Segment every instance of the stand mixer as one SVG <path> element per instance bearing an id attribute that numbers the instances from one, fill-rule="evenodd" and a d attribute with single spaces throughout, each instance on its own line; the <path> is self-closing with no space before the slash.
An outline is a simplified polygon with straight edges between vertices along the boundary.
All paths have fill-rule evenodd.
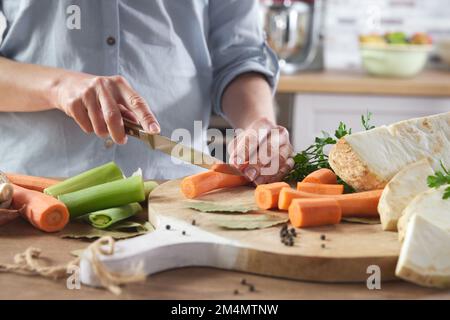
<path id="1" fill-rule="evenodd" d="M 266 35 L 266 39 L 269 45 L 279 55 L 281 72 L 285 74 L 291 74 L 302 71 L 315 70 L 323 70 L 323 43 L 322 36 L 323 12 L 324 8 L 322 0 L 266 0 L 261 2 L 264 28 Z"/>

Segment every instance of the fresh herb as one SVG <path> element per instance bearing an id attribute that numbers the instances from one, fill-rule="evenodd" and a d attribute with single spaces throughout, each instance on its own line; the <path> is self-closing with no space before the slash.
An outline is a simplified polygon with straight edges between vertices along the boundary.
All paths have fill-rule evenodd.
<path id="1" fill-rule="evenodd" d="M 450 185 L 450 172 L 444 165 L 442 161 L 441 160 L 441 165 L 442 171 L 438 171 L 434 176 L 429 176 L 427 179 L 428 186 L 431 188 L 438 188 L 445 185 Z M 450 199 L 450 186 L 449 186 L 444 190 L 443 199 Z"/>
<path id="2" fill-rule="evenodd" d="M 376 127 L 372 125 L 371 126 L 370 122 L 372 115 L 372 113 L 368 111 L 367 110 L 366 116 L 362 115 L 361 116 L 361 120 L 362 124 L 366 131 L 369 130 L 373 129 Z"/>
<path id="3" fill-rule="evenodd" d="M 325 148 L 336 144 L 338 140 L 348 135 L 352 134 L 352 129 L 347 127 L 346 123 L 340 122 L 338 127 L 334 133 L 334 137 L 322 130 L 322 137 L 316 137 L 314 143 L 304 150 L 296 154 L 293 158 L 294 162 L 294 166 L 290 173 L 286 176 L 285 180 L 288 182 L 294 182 L 301 181 L 308 175 L 316 170 L 324 168 L 331 169 L 331 168 L 328 162 L 328 156 L 325 152 Z M 367 130 L 373 129 L 375 127 L 370 124 L 372 113 L 367 112 L 366 115 L 362 115 L 361 118 L 362 127 Z M 344 182 L 342 179 L 338 178 L 338 183 L 343 184 L 345 188 L 346 193 L 354 192 L 354 189 Z"/>

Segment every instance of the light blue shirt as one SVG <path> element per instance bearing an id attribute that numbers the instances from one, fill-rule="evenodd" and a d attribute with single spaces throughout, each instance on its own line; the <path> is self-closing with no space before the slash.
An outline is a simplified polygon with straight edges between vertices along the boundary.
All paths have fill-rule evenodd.
<path id="1" fill-rule="evenodd" d="M 67 0 L 0 0 L 0 8 L 7 20 L 7 27 L 0 48 L 0 55 L 17 61 L 57 67 L 99 75 L 123 75 L 135 90 L 145 98 L 161 124 L 162 134 L 170 137 L 175 128 L 186 128 L 193 134 L 194 121 L 199 120 L 203 122 L 203 132 L 194 138 L 194 148 L 205 150 L 205 130 L 208 126 L 211 110 L 221 113 L 220 99 L 227 83 L 240 74 L 252 71 L 259 72 L 265 75 L 273 88 L 276 84 L 278 73 L 276 58 L 266 46 L 259 21 L 258 0 L 252 0 Z M 47 176 L 69 176 L 109 161 L 114 161 L 128 174 L 140 167 L 147 178 L 174 178 L 197 172 L 197 167 L 190 165 L 174 165 L 168 156 L 149 149 L 137 140 L 130 138 L 125 146 L 109 145 L 102 139 L 83 133 L 72 119 L 58 109 L 44 112 L 24 113 L 0 113 L 0 170 Z M 79 29 L 66 27 L 73 11 L 67 11 L 70 5 L 77 5 L 80 9 Z"/>

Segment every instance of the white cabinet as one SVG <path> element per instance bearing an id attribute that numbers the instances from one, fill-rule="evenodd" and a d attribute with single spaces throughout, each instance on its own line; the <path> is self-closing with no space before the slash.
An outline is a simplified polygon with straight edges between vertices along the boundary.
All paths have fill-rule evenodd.
<path id="1" fill-rule="evenodd" d="M 402 120 L 450 111 L 450 98 L 431 98 L 415 97 L 393 96 L 369 96 L 322 94 L 318 95 L 314 94 L 296 94 L 294 101 L 291 128 L 292 141 L 296 151 L 300 151 L 311 144 L 316 136 L 320 136 L 322 130 L 333 133 L 341 121 L 345 123 L 352 128 L 354 132 L 362 130 L 360 116 L 368 111 L 372 112 L 373 125 L 377 125 L 388 124 Z"/>

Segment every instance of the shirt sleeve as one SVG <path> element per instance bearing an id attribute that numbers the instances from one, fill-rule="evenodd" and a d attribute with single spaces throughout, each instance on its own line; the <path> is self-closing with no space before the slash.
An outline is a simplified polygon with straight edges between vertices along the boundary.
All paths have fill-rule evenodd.
<path id="1" fill-rule="evenodd" d="M 243 73 L 252 72 L 257 72 L 263 74 L 274 92 L 279 79 L 279 69 L 278 60 L 275 54 L 267 45 L 264 38 L 263 31 L 260 21 L 259 0 L 211 0 L 209 4 L 209 35 L 208 42 L 213 68 L 212 100 L 214 112 L 220 115 L 222 114 L 221 100 L 225 89 L 232 80 Z"/>

